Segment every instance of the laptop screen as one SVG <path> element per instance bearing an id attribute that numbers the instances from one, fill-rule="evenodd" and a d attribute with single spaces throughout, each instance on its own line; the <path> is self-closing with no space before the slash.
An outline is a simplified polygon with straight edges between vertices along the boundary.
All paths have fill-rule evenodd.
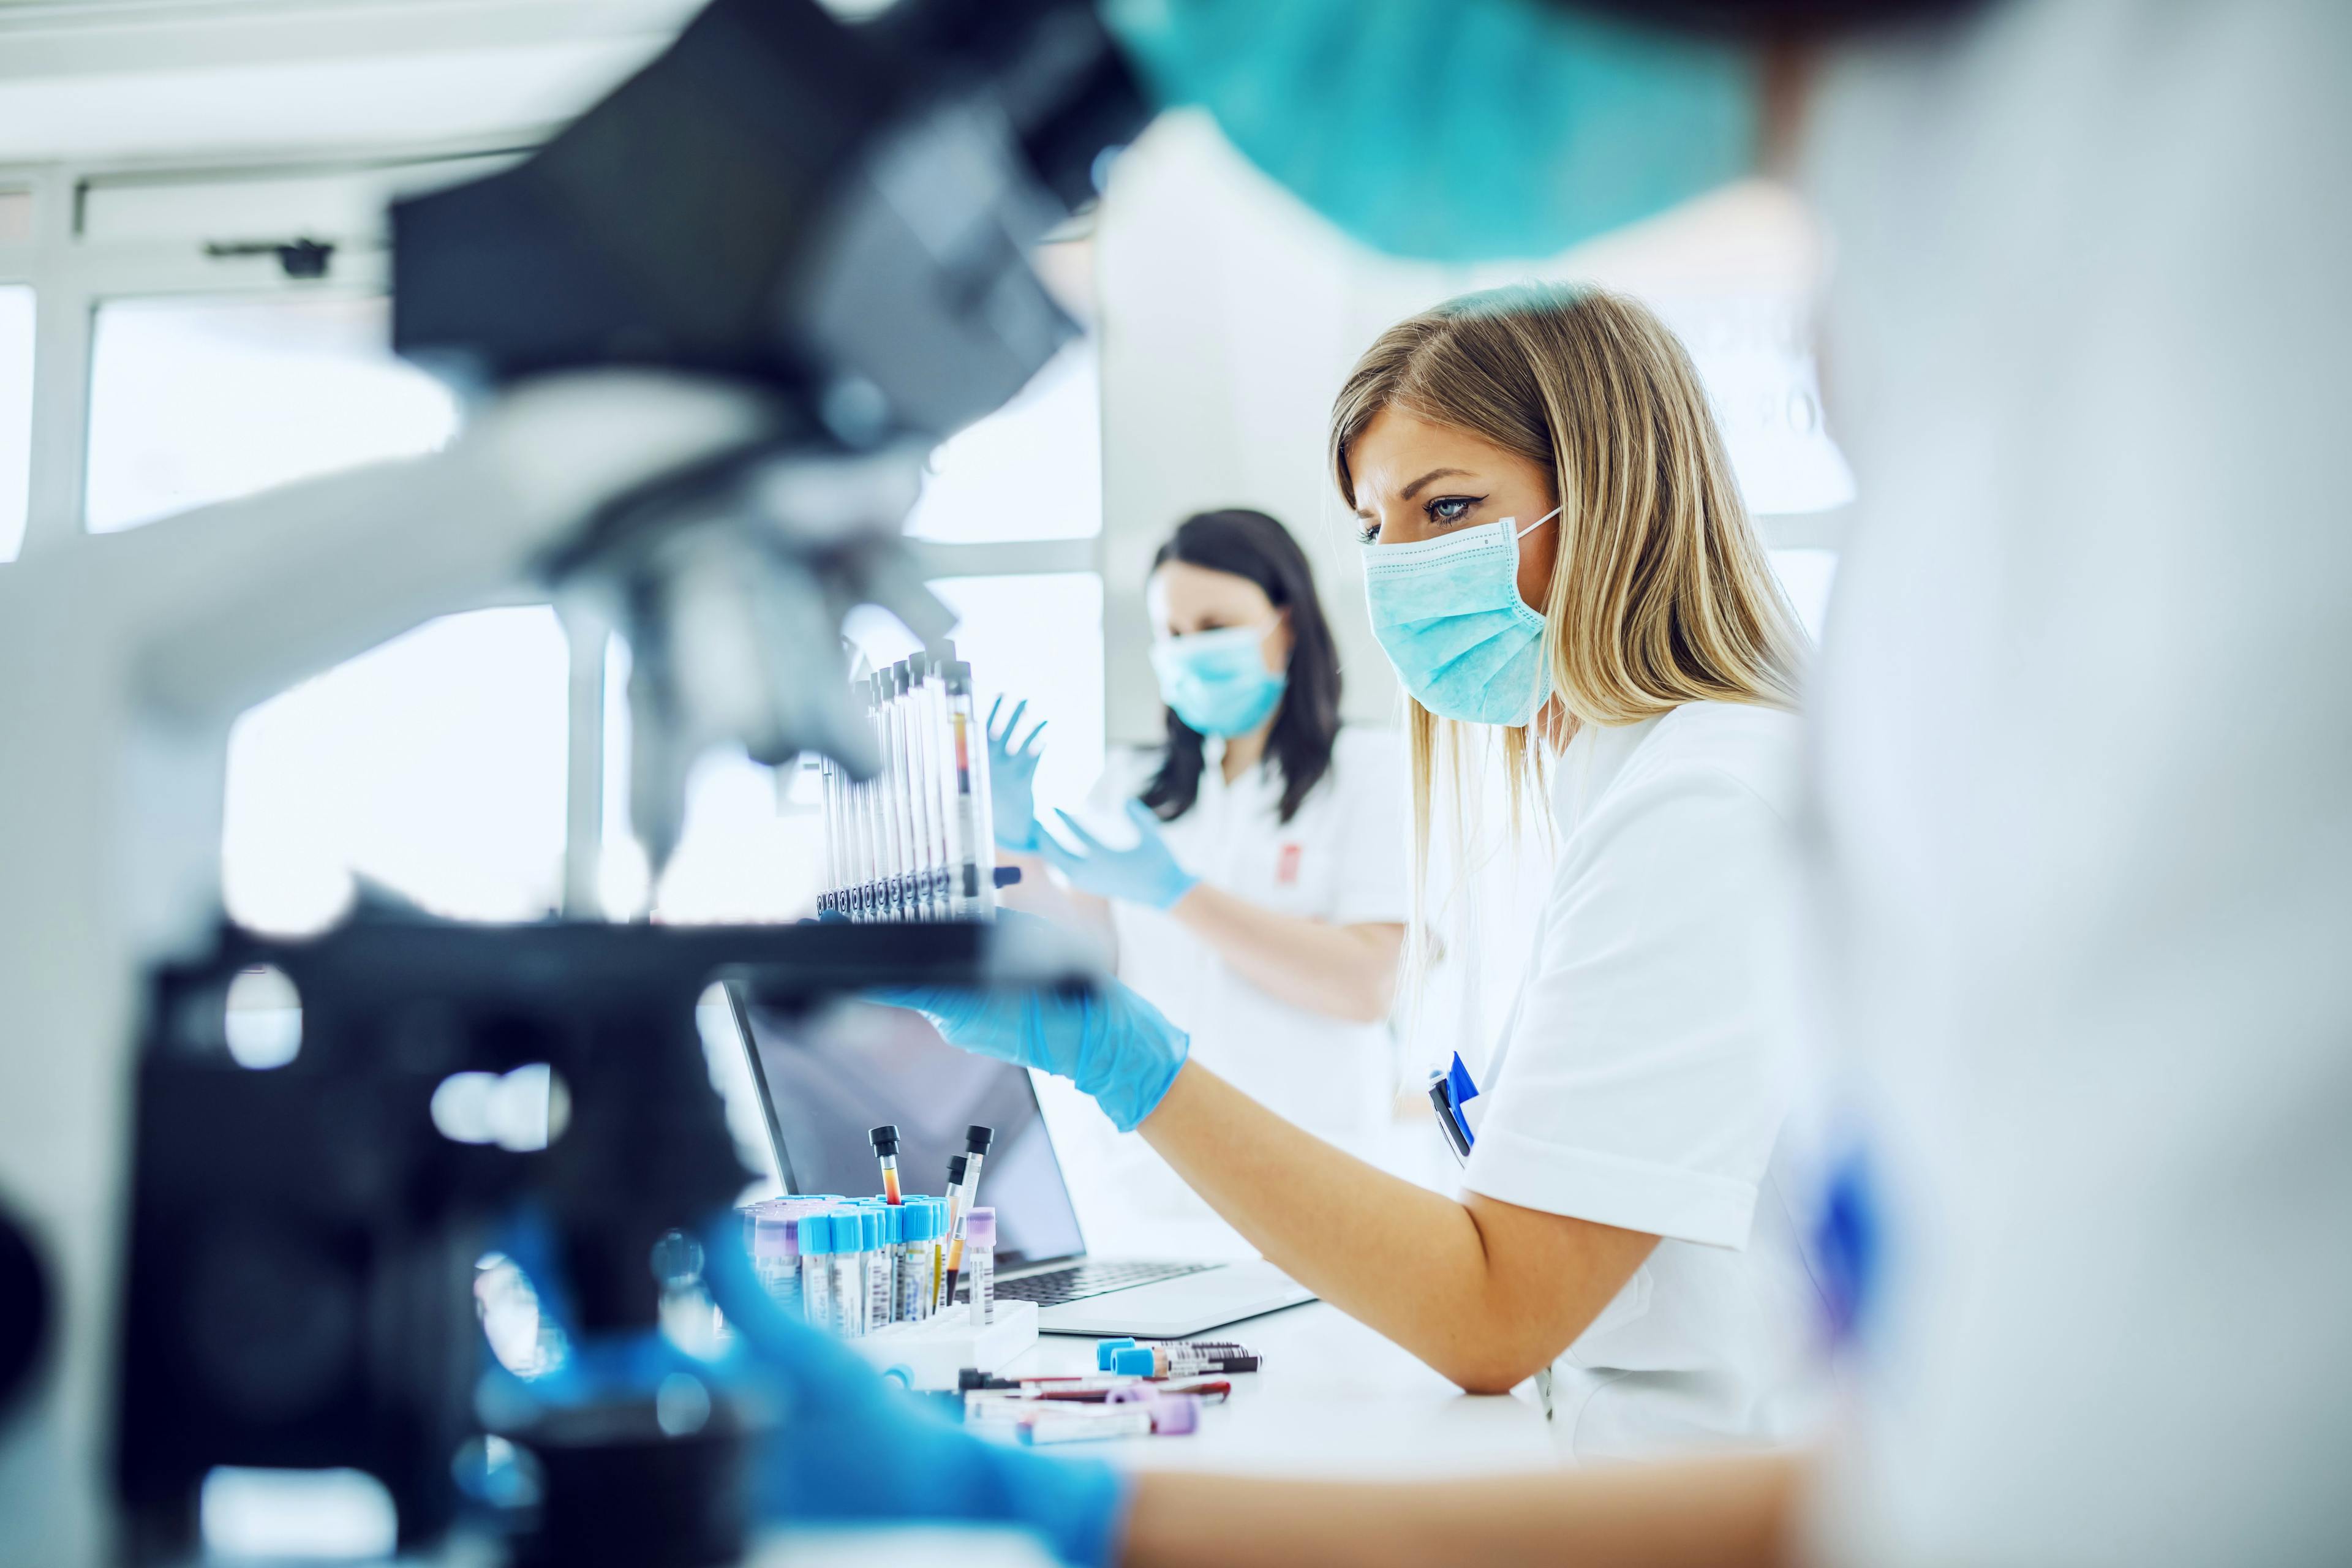
<path id="1" fill-rule="evenodd" d="M 887 1122 L 899 1127 L 899 1179 L 908 1194 L 944 1193 L 949 1159 L 964 1151 L 968 1125 L 991 1125 L 996 1133 L 983 1167 L 979 1201 L 997 1212 L 999 1268 L 1076 1256 L 1085 1251 L 1082 1234 L 1027 1070 L 950 1047 L 919 1016 L 895 1008 L 845 1003 L 809 1018 L 749 1005 L 730 989 L 777 1147 L 778 1172 L 792 1193 L 856 1195 L 878 1193 L 881 1180 L 867 1130 Z"/>

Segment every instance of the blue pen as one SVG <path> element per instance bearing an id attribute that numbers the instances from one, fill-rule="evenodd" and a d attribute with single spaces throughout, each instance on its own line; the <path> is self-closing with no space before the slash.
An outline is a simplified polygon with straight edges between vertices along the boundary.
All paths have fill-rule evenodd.
<path id="1" fill-rule="evenodd" d="M 1466 1102 L 1480 1093 L 1458 1052 L 1454 1053 L 1446 1072 L 1431 1074 L 1429 1095 L 1446 1142 L 1458 1161 L 1465 1163 L 1475 1145 L 1475 1136 L 1466 1116 Z"/>

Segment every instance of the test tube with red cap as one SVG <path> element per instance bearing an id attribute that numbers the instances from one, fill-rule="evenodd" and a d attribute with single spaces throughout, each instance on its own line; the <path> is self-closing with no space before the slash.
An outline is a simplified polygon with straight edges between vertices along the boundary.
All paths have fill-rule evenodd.
<path id="1" fill-rule="evenodd" d="M 898 1130 L 895 1124 L 885 1124 L 869 1130 L 869 1140 L 877 1154 L 881 1174 L 885 1203 L 896 1206 L 903 1202 L 898 1166 Z"/>

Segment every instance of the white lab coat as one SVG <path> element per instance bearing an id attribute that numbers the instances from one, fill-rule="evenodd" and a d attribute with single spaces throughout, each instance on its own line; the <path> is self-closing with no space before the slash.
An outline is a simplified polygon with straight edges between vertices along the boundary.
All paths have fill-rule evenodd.
<path id="1" fill-rule="evenodd" d="M 1263 763 L 1227 784 L 1221 771 L 1222 743 L 1212 737 L 1195 805 L 1161 828 L 1180 864 L 1225 892 L 1278 912 L 1335 924 L 1404 923 L 1410 919 L 1410 796 L 1399 737 L 1393 731 L 1349 725 L 1336 737 L 1330 769 L 1286 825 L 1278 818 L 1283 783 L 1278 766 Z M 1192 1036 L 1193 1058 L 1289 1121 L 1350 1148 L 1367 1144 L 1391 1118 L 1394 1070 L 1391 1037 L 1385 1022 L 1350 1023 L 1293 1005 L 1265 993 L 1171 914 L 1115 902 L 1118 976 Z M 1088 809 L 1108 816 L 1139 795 L 1160 764 L 1154 749 L 1115 752 Z"/>
<path id="2" fill-rule="evenodd" d="M 1221 774 L 1221 742 L 1213 738 L 1195 805 L 1161 828 L 1181 864 L 1225 891 L 1283 912 L 1339 924 L 1406 922 L 1410 910 L 1410 798 L 1399 736 L 1388 731 L 1346 725 L 1336 739 L 1331 767 L 1287 825 L 1279 822 L 1280 771 L 1265 765 L 1227 784 Z M 1293 1123 L 1371 1160 L 1384 1159 L 1393 1101 L 1394 1050 L 1386 1023 L 1348 1024 L 1273 998 L 1169 914 L 1114 902 L 1118 975 L 1191 1036 L 1191 1056 Z M 1139 1138 L 1119 1138 L 1092 1102 L 1055 1079 L 1035 1077 L 1092 1249 L 1124 1254 L 1247 1256 L 1254 1251 Z M 1113 843 L 1132 831 L 1120 819 L 1124 803 L 1137 796 L 1159 765 L 1156 749 L 1119 749 L 1114 752 L 1087 808 Z"/>
<path id="3" fill-rule="evenodd" d="M 1823 1370 L 1814 1352 L 1820 1300 L 1807 1271 L 1786 1164 L 1776 1157 L 1797 1068 L 1791 971 L 1797 924 L 1793 816 L 1798 778 L 1798 720 L 1783 710 L 1697 702 L 1631 726 L 1583 728 L 1557 763 L 1552 800 L 1559 851 L 1524 986 L 1471 1110 L 1477 1138 L 1463 1183 L 1470 1191 L 1525 1207 L 1660 1236 L 1660 1246 L 1551 1369 L 1549 1401 L 1558 1436 L 1581 1457 L 1628 1458 L 1700 1444 L 1781 1442 L 1810 1431 L 1822 1416 Z"/>
<path id="4" fill-rule="evenodd" d="M 2352 513 L 2345 470 L 2352 415 L 2352 8 L 2340 2 L 2046 3 L 1989 6 L 1963 27 L 1855 52 L 1825 78 L 1811 176 L 1839 255 L 1826 341 L 1835 422 L 1858 477 L 1860 516 L 1826 628 L 1815 703 L 1828 969 L 1849 1106 L 1885 1242 L 1860 1328 L 1863 1402 L 1814 1526 L 1828 1558 L 1882 1565 L 2342 1563 L 2352 1560 Z"/>

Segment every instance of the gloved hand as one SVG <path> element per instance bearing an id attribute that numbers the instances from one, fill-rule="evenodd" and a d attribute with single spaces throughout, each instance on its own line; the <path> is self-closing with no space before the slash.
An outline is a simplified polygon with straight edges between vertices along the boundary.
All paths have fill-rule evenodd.
<path id="1" fill-rule="evenodd" d="M 994 837 L 999 847 L 1014 851 L 1035 852 L 1043 837 L 1034 819 L 1034 778 L 1042 755 L 1037 744 L 1047 721 L 1041 720 L 1016 748 L 1012 741 L 1027 706 L 1025 700 L 1018 703 L 1000 731 L 996 717 L 1004 699 L 1001 694 L 992 704 L 985 725 Z"/>
<path id="2" fill-rule="evenodd" d="M 961 1429 L 895 1386 L 836 1341 L 788 1317 L 760 1285 L 743 1247 L 741 1218 L 730 1213 L 703 1233 L 704 1282 L 734 1331 L 733 1345 L 714 1361 L 695 1356 L 657 1334 L 638 1337 L 621 1354 L 598 1357 L 606 1388 L 623 1362 L 638 1386 L 655 1387 L 665 1372 L 686 1371 L 717 1386 L 737 1389 L 774 1408 L 775 1423 L 753 1455 L 751 1482 L 758 1519 L 776 1523 L 961 1521 L 1011 1524 L 1033 1531 L 1065 1563 L 1091 1568 L 1109 1563 L 1120 1539 L 1130 1488 L 1118 1473 L 1097 1461 L 1064 1459 L 983 1440 Z M 578 1356 L 551 1379 L 520 1379 L 497 1373 L 527 1397 L 560 1400 L 581 1384 Z M 525 1266 L 543 1303 L 562 1327 L 561 1284 L 550 1275 L 544 1252 Z"/>
<path id="3" fill-rule="evenodd" d="M 1129 800 L 1126 814 L 1138 829 L 1139 838 L 1135 847 L 1122 849 L 1105 845 L 1065 812 L 1055 811 L 1065 828 L 1082 847 L 1077 852 L 1067 849 L 1049 835 L 1038 834 L 1038 852 L 1080 889 L 1102 898 L 1125 900 L 1164 911 L 1177 902 L 1201 880 L 1180 864 L 1167 844 L 1155 813 L 1139 800 Z"/>
<path id="4" fill-rule="evenodd" d="M 952 1044 L 982 1055 L 1067 1078 L 1095 1100 L 1121 1132 L 1131 1131 L 1154 1110 L 1168 1091 L 1189 1052 L 1189 1038 L 1133 990 L 1113 980 L 1101 995 L 918 986 L 884 987 L 866 994 L 871 1000 L 919 1012 Z M 1006 909 L 995 916 L 999 925 L 1037 918 Z"/>

